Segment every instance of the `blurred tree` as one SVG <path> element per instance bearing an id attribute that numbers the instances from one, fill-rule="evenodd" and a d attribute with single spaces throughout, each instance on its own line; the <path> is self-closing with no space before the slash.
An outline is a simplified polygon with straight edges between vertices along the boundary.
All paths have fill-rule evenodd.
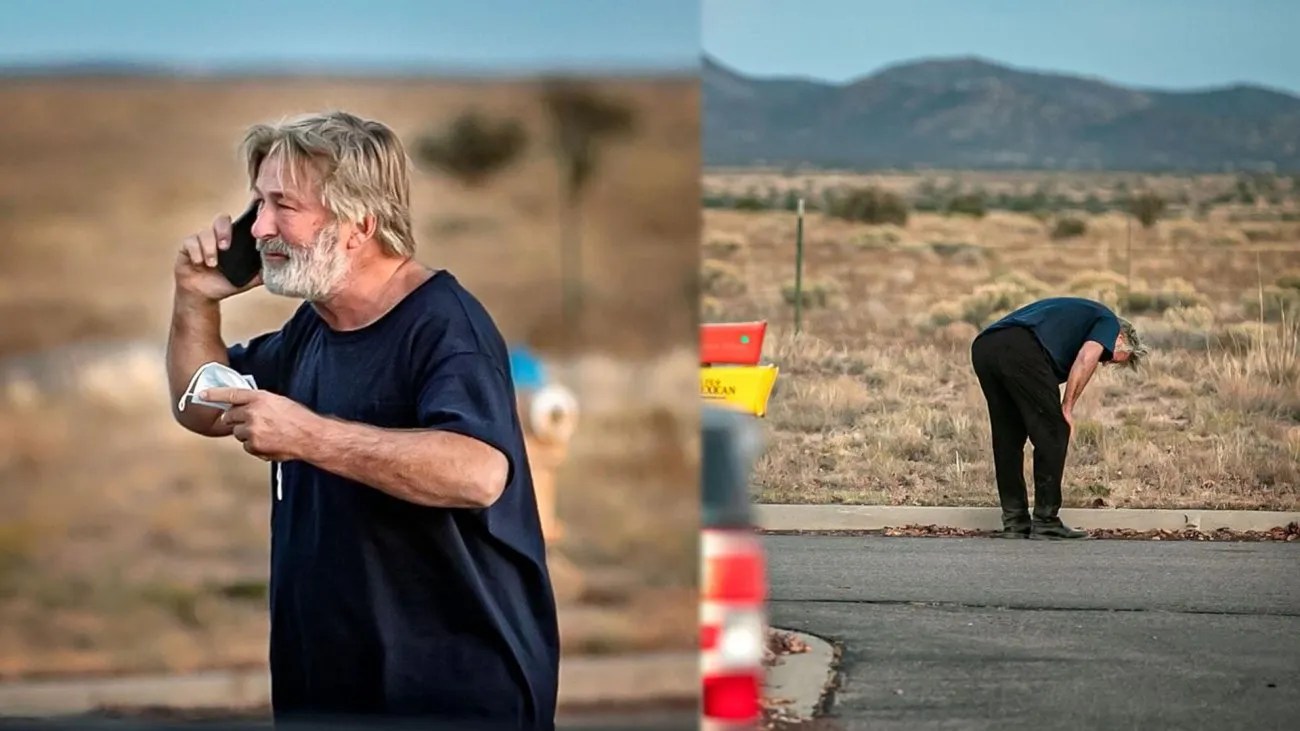
<path id="1" fill-rule="evenodd" d="M 527 147 L 527 136 L 522 124 L 516 119 L 494 120 L 475 110 L 460 114 L 441 134 L 424 136 L 417 141 L 415 152 L 420 161 L 438 169 L 470 187 L 479 186 L 495 173 L 511 164 Z"/>
<path id="2" fill-rule="evenodd" d="M 827 200 L 827 209 L 830 215 L 847 220 L 873 224 L 892 224 L 905 227 L 908 219 L 908 208 L 905 201 L 900 195 L 876 186 L 868 186 L 849 190 L 842 195 L 837 195 Z"/>
<path id="3" fill-rule="evenodd" d="M 560 163 L 565 202 L 561 223 L 562 275 L 564 282 L 564 320 L 566 332 L 576 327 L 581 306 L 582 286 L 580 221 L 582 194 L 597 167 L 599 149 L 608 140 L 629 134 L 635 127 L 635 118 L 632 110 L 624 104 L 603 95 L 589 85 L 572 80 L 559 79 L 548 82 L 542 91 L 542 100 L 551 121 L 554 148 Z"/>
<path id="4" fill-rule="evenodd" d="M 1164 198 L 1153 191 L 1143 191 L 1129 198 L 1127 207 L 1129 212 L 1136 217 L 1143 227 L 1147 229 L 1151 228 L 1163 213 L 1166 204 Z"/>
<path id="5" fill-rule="evenodd" d="M 977 218 L 981 218 L 987 214 L 987 201 L 985 193 L 981 191 L 974 191 L 955 196 L 948 200 L 945 210 L 948 214 L 965 215 Z"/>

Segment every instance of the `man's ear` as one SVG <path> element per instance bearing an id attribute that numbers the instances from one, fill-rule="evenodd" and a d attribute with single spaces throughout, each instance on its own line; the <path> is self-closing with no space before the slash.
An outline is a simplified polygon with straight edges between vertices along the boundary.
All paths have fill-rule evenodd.
<path id="1" fill-rule="evenodd" d="M 377 218 L 372 214 L 367 214 L 356 226 L 359 241 L 363 242 L 372 238 L 377 234 Z"/>
<path id="2" fill-rule="evenodd" d="M 355 221 L 351 222 L 352 232 L 348 239 L 346 246 L 350 249 L 359 247 L 366 241 L 374 237 L 377 231 L 377 220 L 375 216 L 368 214 L 359 221 Z"/>

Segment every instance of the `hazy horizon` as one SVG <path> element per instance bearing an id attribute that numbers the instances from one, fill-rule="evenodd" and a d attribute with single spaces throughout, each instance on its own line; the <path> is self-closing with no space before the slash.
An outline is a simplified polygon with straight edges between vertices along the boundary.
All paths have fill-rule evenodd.
<path id="1" fill-rule="evenodd" d="M 1034 74 L 1072 77 L 1103 82 L 1112 85 L 1141 91 L 1191 93 L 1242 86 L 1264 89 L 1300 98 L 1300 90 L 1275 86 L 1251 80 L 1233 81 L 1185 87 L 1153 86 L 1126 82 L 1104 76 L 1065 69 L 1033 67 L 1010 63 L 1001 59 L 975 54 L 939 54 L 918 56 L 884 63 L 843 80 L 829 79 L 809 73 L 760 73 L 741 67 L 715 54 L 705 51 L 704 56 L 723 67 L 747 77 L 758 80 L 772 80 L 807 81 L 835 86 L 847 86 L 894 67 L 937 61 L 978 61 L 1018 71 Z"/>
<path id="2" fill-rule="evenodd" d="M 907 3 L 863 3 L 858 0 L 702 0 L 702 48 L 706 54 L 750 76 L 805 78 L 840 84 L 897 63 L 924 58 L 977 56 L 1019 69 L 1100 79 L 1130 88 L 1191 91 L 1246 83 L 1300 96 L 1300 63 L 1295 60 L 1293 30 L 1300 25 L 1300 4 L 1290 0 L 1154 0 L 1097 0 L 1086 4 L 1059 2 L 1026 3 L 1015 0 L 989 0 L 976 4 L 958 0 L 913 0 Z"/>

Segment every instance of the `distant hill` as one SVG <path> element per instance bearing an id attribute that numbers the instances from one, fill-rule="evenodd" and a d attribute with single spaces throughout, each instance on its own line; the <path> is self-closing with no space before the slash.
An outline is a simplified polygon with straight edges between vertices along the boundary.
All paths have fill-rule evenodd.
<path id="1" fill-rule="evenodd" d="M 795 79 L 763 79 L 746 76 L 706 56 L 702 66 L 704 157 L 707 166 L 808 164 L 826 167 L 893 167 L 1158 170 L 1207 171 L 1253 170 L 1300 171 L 1300 97 L 1249 84 L 1192 92 L 1139 90 L 1084 77 L 1023 71 L 976 58 L 928 60 L 897 65 L 845 84 Z"/>

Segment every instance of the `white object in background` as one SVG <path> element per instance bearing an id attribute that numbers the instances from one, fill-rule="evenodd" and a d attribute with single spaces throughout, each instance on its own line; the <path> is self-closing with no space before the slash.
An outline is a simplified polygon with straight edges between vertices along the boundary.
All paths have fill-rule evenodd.
<path id="1" fill-rule="evenodd" d="M 570 390 L 557 384 L 551 384 L 539 389 L 532 397 L 529 406 L 529 422 L 535 436 L 542 442 L 558 442 L 567 441 L 575 431 L 578 412 L 577 400 Z"/>
<path id="2" fill-rule="evenodd" d="M 214 407 L 226 411 L 231 407 L 229 403 L 211 402 L 200 398 L 196 395 L 207 389 L 224 387 L 253 390 L 257 388 L 255 381 L 251 375 L 243 375 L 226 365 L 218 362 L 209 362 L 200 367 L 195 373 L 178 403 L 178 409 L 183 411 L 187 403 L 194 403 Z"/>

